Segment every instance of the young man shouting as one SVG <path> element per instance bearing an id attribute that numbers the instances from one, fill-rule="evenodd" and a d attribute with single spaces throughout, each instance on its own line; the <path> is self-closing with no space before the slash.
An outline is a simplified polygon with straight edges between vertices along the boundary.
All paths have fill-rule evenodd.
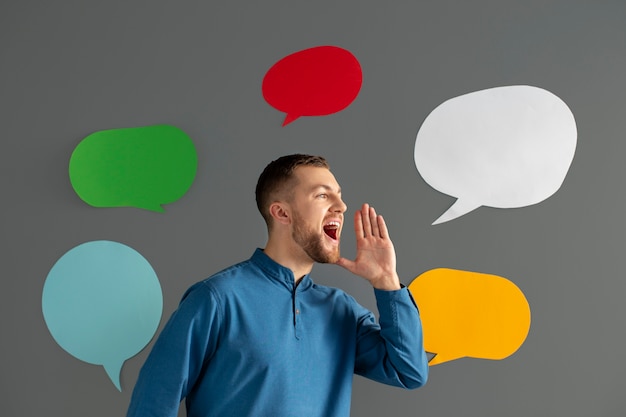
<path id="1" fill-rule="evenodd" d="M 422 386 L 427 380 L 428 366 L 423 344 L 419 313 L 407 289 L 401 286 L 396 270 L 395 252 L 383 218 L 365 203 L 354 217 L 357 248 L 356 259 L 349 260 L 340 256 L 340 241 L 346 207 L 341 197 L 341 190 L 324 157 L 297 154 L 281 157 L 268 165 L 259 178 L 256 189 L 257 206 L 267 224 L 268 238 L 265 248 L 256 250 L 250 259 L 230 267 L 191 287 L 161 333 L 140 373 L 129 408 L 128 417 L 176 417 L 180 402 L 185 398 L 188 417 L 264 417 L 349 417 L 353 373 L 387 384 L 410 389 Z M 369 281 L 374 288 L 380 319 L 376 322 L 374 315 L 341 290 L 315 284 L 309 275 L 315 262 L 336 264 Z"/>

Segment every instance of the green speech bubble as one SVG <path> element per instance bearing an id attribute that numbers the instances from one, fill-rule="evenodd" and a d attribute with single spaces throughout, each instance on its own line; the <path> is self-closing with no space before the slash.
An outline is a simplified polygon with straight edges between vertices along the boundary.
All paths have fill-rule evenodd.
<path id="1" fill-rule="evenodd" d="M 197 168 L 197 153 L 193 143 L 186 133 L 176 127 L 168 125 L 156 125 L 154 126 L 117 129 L 98 131 L 84 138 L 73 151 L 70 161 L 69 170 L 70 181 L 75 191 L 82 200 L 93 207 L 135 207 L 164 213 L 162 205 L 171 203 L 182 197 L 190 187 L 194 180 Z"/>

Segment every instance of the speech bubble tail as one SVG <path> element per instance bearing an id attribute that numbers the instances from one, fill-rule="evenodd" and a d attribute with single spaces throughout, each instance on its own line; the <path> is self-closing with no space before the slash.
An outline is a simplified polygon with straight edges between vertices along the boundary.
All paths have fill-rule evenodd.
<path id="1" fill-rule="evenodd" d="M 429 367 L 430 366 L 436 365 L 442 363 L 441 356 L 437 354 L 434 354 L 436 355 L 432 357 L 428 363 Z"/>
<path id="2" fill-rule="evenodd" d="M 459 199 L 453 204 L 453 205 L 436 220 L 431 225 L 435 225 L 443 223 L 448 221 L 453 220 L 466 214 L 481 206 L 479 204 Z"/>
<path id="3" fill-rule="evenodd" d="M 122 392 L 120 379 L 121 371 L 123 365 L 123 361 L 117 364 L 117 362 L 111 365 L 107 364 L 103 365 L 108 376 L 115 386 L 121 393 Z"/>
<path id="4" fill-rule="evenodd" d="M 288 113 L 285 118 L 282 125 L 283 127 L 299 118 L 300 116 L 301 115 L 291 114 Z"/>
<path id="5" fill-rule="evenodd" d="M 435 354 L 435 356 L 429 360 L 428 365 L 432 366 L 444 363 L 459 358 L 455 357 L 451 358 L 444 355 L 439 354 Z"/>
<path id="6" fill-rule="evenodd" d="M 165 213 L 165 210 L 162 205 L 156 204 L 158 205 L 148 205 L 141 207 L 147 210 L 159 213 Z"/>

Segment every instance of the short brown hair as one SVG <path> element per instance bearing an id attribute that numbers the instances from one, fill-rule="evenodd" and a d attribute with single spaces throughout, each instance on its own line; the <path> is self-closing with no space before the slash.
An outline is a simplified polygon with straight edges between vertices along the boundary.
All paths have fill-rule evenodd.
<path id="1" fill-rule="evenodd" d="M 273 201 L 277 192 L 281 190 L 289 181 L 293 179 L 293 173 L 296 168 L 300 166 L 308 166 L 319 167 L 329 169 L 329 165 L 324 157 L 301 154 L 293 154 L 280 157 L 267 165 L 259 177 L 256 187 L 255 192 L 257 207 L 269 227 L 271 220 L 271 216 L 269 212 L 269 206 Z"/>

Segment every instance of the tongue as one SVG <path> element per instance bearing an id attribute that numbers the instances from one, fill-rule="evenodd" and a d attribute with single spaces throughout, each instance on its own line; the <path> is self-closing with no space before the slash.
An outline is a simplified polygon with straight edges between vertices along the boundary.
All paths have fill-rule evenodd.
<path id="1" fill-rule="evenodd" d="M 325 233 L 330 237 L 335 240 L 336 240 L 337 236 L 337 229 L 335 228 L 324 228 Z"/>

